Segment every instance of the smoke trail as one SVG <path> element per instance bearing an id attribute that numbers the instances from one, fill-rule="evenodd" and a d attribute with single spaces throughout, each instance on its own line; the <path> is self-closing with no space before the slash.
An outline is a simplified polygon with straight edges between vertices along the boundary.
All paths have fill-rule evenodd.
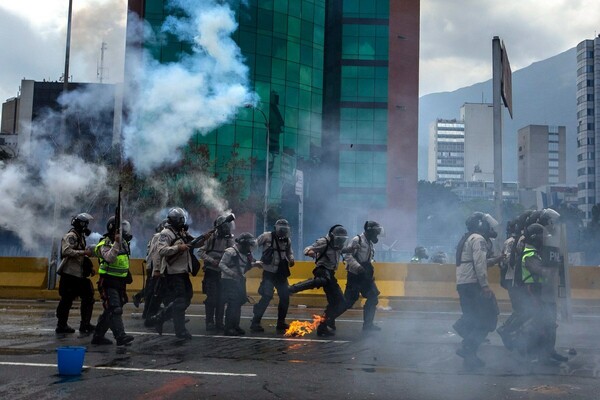
<path id="1" fill-rule="evenodd" d="M 237 27 L 234 14 L 227 5 L 211 0 L 177 1 L 169 3 L 184 13 L 183 17 L 168 17 L 163 26 L 163 32 L 175 35 L 181 40 L 190 41 L 193 45 L 191 54 L 182 56 L 179 62 L 161 63 L 145 53 L 142 64 L 130 63 L 127 76 L 135 77 L 135 82 L 130 82 L 130 92 L 135 94 L 127 98 L 128 118 L 123 129 L 125 155 L 133 162 L 138 172 L 147 173 L 164 163 L 174 162 L 182 158 L 179 149 L 184 146 L 195 133 L 206 133 L 231 120 L 244 104 L 252 101 L 254 96 L 248 89 L 248 68 L 244 65 L 240 49 L 230 37 Z M 152 39 L 147 27 L 144 31 L 146 41 Z"/>

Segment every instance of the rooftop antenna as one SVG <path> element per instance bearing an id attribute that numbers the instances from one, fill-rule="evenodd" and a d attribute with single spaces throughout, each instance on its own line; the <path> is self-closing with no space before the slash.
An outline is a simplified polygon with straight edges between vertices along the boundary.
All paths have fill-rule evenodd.
<path id="1" fill-rule="evenodd" d="M 104 64 L 104 53 L 107 48 L 107 43 L 103 41 L 101 45 L 101 52 L 100 63 L 98 67 L 97 68 L 97 75 L 99 82 L 99 83 L 103 83 L 104 77 L 104 69 L 105 71 Z"/>

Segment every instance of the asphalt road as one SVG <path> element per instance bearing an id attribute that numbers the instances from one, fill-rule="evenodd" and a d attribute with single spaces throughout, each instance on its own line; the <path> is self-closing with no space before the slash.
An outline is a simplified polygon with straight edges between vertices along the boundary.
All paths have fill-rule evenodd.
<path id="1" fill-rule="evenodd" d="M 194 336 L 191 341 L 180 342 L 172 334 L 172 324 L 165 324 L 165 333 L 161 336 L 143 326 L 138 310 L 128 303 L 125 309 L 125 328 L 136 339 L 131 346 L 91 346 L 91 337 L 78 334 L 58 335 L 54 334 L 56 302 L 10 301 L 0 301 L 0 399 L 208 399 L 446 399 L 600 399 L 600 314 L 575 315 L 572 324 L 560 323 L 557 350 L 566 356 L 571 347 L 578 353 L 565 364 L 548 365 L 532 362 L 503 348 L 499 337 L 494 333 L 481 348 L 480 355 L 488 364 L 479 371 L 466 371 L 455 351 L 460 341 L 450 327 L 460 314 L 452 311 L 378 311 L 376 321 L 383 331 L 363 336 L 361 328 L 362 310 L 350 310 L 338 320 L 337 335 L 330 340 L 323 340 L 314 333 L 303 338 L 285 338 L 275 333 L 275 308 L 270 307 L 263 322 L 266 333 L 234 337 L 205 334 L 203 306 L 193 305 L 188 310 L 188 328 Z M 83 374 L 74 377 L 58 376 L 56 349 L 62 346 L 87 346 Z M 310 319 L 312 314 L 323 310 L 293 308 L 288 319 Z M 251 306 L 244 306 L 242 328 L 250 325 Z M 73 308 L 70 320 L 71 326 L 78 327 L 79 311 Z M 93 314 L 95 320 L 100 312 L 98 304 Z"/>

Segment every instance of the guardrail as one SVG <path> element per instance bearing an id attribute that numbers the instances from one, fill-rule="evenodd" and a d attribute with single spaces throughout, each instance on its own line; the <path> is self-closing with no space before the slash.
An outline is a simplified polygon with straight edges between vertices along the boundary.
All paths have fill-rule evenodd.
<path id="1" fill-rule="evenodd" d="M 381 292 L 380 304 L 384 306 L 394 299 L 409 298 L 420 298 L 457 299 L 455 280 L 455 266 L 447 264 L 376 263 L 375 266 L 377 286 Z M 35 299 L 59 299 L 58 289 L 47 290 L 49 261 L 45 258 L 23 257 L 0 257 L 0 298 Z M 600 300 L 600 267 L 570 267 L 571 291 L 572 299 L 589 300 Z M 306 291 L 292 296 L 291 304 L 323 305 L 325 298 L 321 289 Z M 144 280 L 142 259 L 132 259 L 130 264 L 134 282 L 128 286 L 128 292 L 132 295 L 141 289 Z M 310 278 L 315 264 L 307 261 L 299 261 L 291 270 L 290 284 Z M 254 268 L 247 275 L 247 289 L 250 296 L 257 298 L 262 271 Z M 489 269 L 489 279 L 498 299 L 503 300 L 508 299 L 506 291 L 499 286 L 499 270 L 495 267 Z M 194 291 L 193 303 L 201 303 L 204 299 L 201 289 L 202 273 L 191 278 Z M 337 275 L 340 286 L 345 287 L 346 272 L 341 263 Z M 95 285 L 97 276 L 92 278 Z"/>

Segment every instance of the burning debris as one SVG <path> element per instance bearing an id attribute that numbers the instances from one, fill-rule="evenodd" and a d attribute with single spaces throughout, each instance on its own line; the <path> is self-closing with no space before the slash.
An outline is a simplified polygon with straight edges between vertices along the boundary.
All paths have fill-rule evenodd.
<path id="1" fill-rule="evenodd" d="M 313 315 L 313 322 L 305 321 L 300 321 L 296 320 L 291 322 L 289 327 L 286 331 L 284 336 L 289 337 L 304 336 L 314 331 L 320 323 L 325 322 L 326 318 L 323 316 Z"/>

